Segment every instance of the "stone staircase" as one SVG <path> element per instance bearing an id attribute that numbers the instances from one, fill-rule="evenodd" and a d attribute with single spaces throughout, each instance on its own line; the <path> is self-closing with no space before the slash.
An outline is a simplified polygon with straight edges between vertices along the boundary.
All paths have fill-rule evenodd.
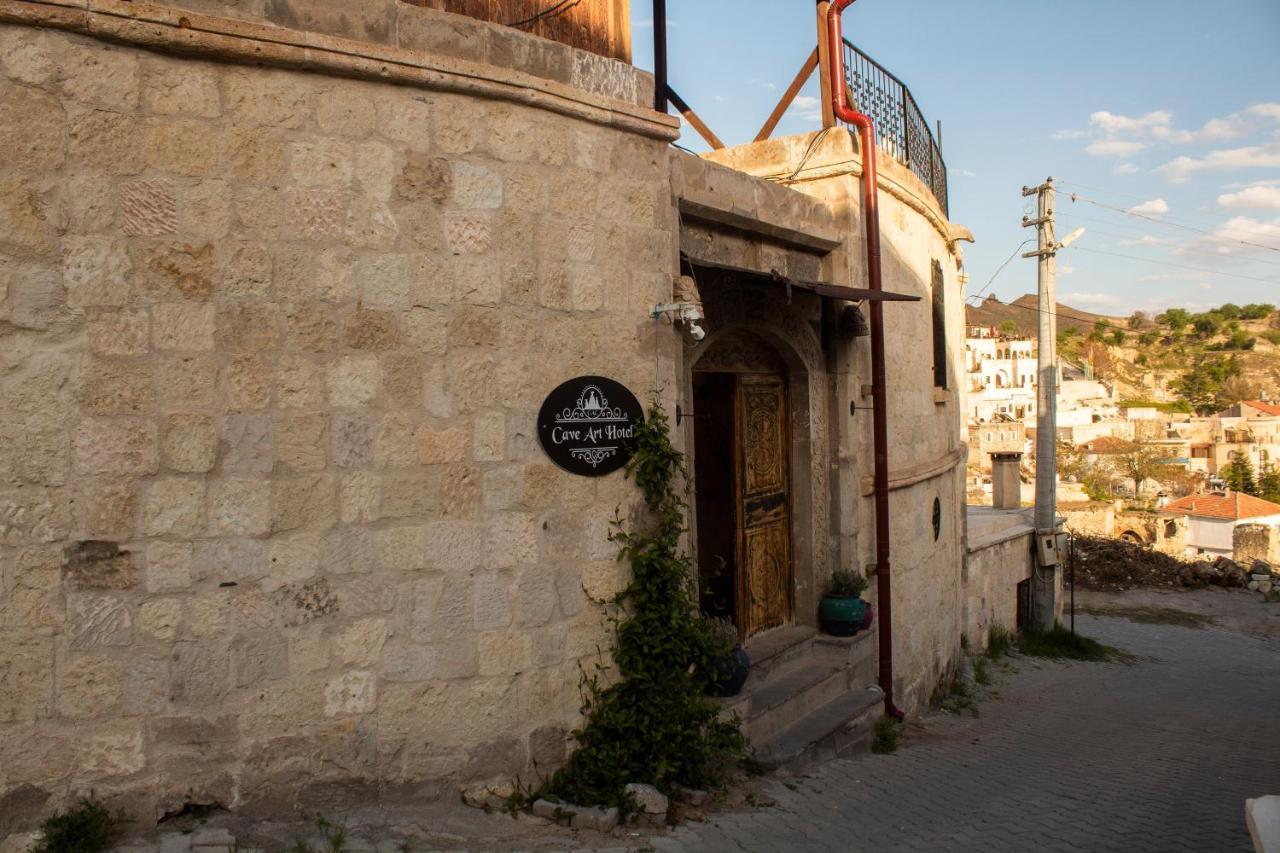
<path id="1" fill-rule="evenodd" d="M 739 696 L 722 700 L 726 714 L 736 712 L 743 718 L 743 729 L 756 749 L 756 758 L 769 767 L 795 772 L 817 762 L 868 750 L 875 722 L 882 713 L 883 692 L 875 685 L 876 665 L 874 631 L 863 631 L 851 639 L 821 635 L 811 628 L 795 627 L 776 630 L 754 639 L 747 647 L 752 660 L 751 675 Z"/>

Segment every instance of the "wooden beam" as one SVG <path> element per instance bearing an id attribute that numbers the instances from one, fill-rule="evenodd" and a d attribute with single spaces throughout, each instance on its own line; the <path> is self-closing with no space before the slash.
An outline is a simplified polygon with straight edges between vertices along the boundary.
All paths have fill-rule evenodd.
<path id="1" fill-rule="evenodd" d="M 671 87 L 667 86 L 666 90 L 669 100 L 691 125 L 713 149 L 724 149 L 724 144 L 689 106 Z"/>
<path id="2" fill-rule="evenodd" d="M 819 57 L 819 50 L 815 47 L 792 82 L 755 138 L 755 141 L 767 140 L 784 114 L 818 65 Z"/>
<path id="3" fill-rule="evenodd" d="M 827 18 L 830 2 L 826 0 L 820 0 L 816 4 L 816 13 L 818 53 L 821 92 L 819 96 L 822 112 L 823 128 L 835 127 L 835 118 L 832 100 L 831 76 L 832 61 L 829 55 L 829 44 Z"/>

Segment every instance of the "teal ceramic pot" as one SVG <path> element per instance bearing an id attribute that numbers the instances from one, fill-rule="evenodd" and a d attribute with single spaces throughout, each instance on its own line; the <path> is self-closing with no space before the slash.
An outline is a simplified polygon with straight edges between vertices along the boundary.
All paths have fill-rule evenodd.
<path id="1" fill-rule="evenodd" d="M 867 613 L 867 605 L 859 595 L 847 596 L 826 595 L 821 599 L 819 616 L 822 629 L 829 635 L 846 637 L 855 635 L 863 626 Z"/>

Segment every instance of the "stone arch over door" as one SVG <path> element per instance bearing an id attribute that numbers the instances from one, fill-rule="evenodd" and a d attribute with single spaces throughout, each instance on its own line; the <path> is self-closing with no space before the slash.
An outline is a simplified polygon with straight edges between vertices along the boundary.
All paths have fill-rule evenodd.
<path id="1" fill-rule="evenodd" d="M 722 311 L 713 299 L 707 300 L 707 338 L 696 344 L 686 342 L 681 405 L 695 416 L 684 422 L 686 445 L 691 449 L 690 472 L 697 472 L 697 406 L 694 396 L 694 374 L 724 370 L 778 372 L 785 378 L 787 398 L 790 551 L 791 563 L 791 623 L 799 625 L 816 625 L 817 589 L 829 574 L 828 555 L 830 495 L 828 469 L 828 395 L 823 350 L 815 329 L 788 301 L 782 288 L 772 287 L 762 294 L 743 287 Z M 698 520 L 695 477 L 695 500 L 691 502 L 693 544 L 697 558 Z"/>

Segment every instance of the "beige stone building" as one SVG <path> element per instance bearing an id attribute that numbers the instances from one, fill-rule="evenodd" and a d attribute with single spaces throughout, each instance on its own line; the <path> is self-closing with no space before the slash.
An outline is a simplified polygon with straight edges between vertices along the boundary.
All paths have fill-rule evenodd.
<path id="1" fill-rule="evenodd" d="M 604 375 L 665 404 L 695 475 L 689 543 L 759 664 L 749 685 L 790 673 L 804 683 L 790 711 L 860 695 L 849 715 L 878 715 L 875 634 L 834 647 L 815 636 L 817 600 L 834 567 L 875 572 L 869 353 L 851 314 L 866 282 L 857 144 L 846 131 L 760 142 L 697 158 L 672 149 L 679 122 L 653 109 L 653 78 L 629 65 L 615 38 L 582 47 L 399 0 L 350 5 L 327 0 L 147 2 L 0 0 L 0 689 L 0 811 L 20 830 L 88 788 L 146 822 L 193 802 L 256 811 L 315 806 L 338 790 L 441 795 L 471 781 L 547 770 L 562 760 L 579 712 L 579 673 L 610 643 L 604 601 L 626 583 L 607 532 L 616 509 L 631 516 L 642 502 L 621 472 L 592 479 L 558 469 L 538 446 L 536 415 L 548 391 L 575 375 Z M 879 183 L 886 288 L 921 300 L 887 303 L 894 689 L 900 708 L 913 713 L 956 662 L 966 625 L 1010 624 L 1027 548 L 995 575 L 962 571 L 965 548 L 962 253 L 936 188 L 885 156 Z M 732 526 L 748 461 L 771 489 L 768 524 Z M 704 339 L 651 313 L 677 295 L 702 301 Z M 793 720 L 746 706 L 757 744 L 766 749 Z M 705 569 L 717 547 L 732 557 L 728 582 Z"/>

